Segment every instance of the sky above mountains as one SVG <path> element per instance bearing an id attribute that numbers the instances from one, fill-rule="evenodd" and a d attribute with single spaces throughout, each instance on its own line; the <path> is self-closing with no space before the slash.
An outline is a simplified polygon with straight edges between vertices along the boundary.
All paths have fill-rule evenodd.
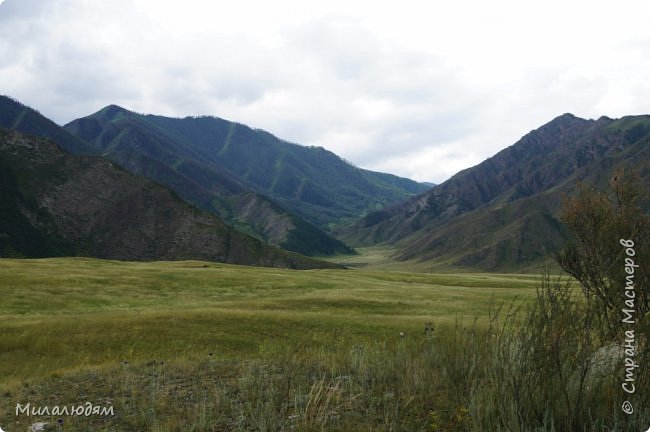
<path id="1" fill-rule="evenodd" d="M 650 113 L 650 25 L 650 3 L 642 0 L 616 2 L 551 0 L 545 2 L 489 1 L 426 2 L 422 1 L 380 2 L 339 1 L 309 2 L 276 0 L 271 2 L 241 0 L 236 2 L 123 0 L 105 2 L 86 0 L 6 0 L 0 4 L 0 92 L 20 100 L 61 124 L 91 113 L 111 103 L 140 112 L 177 116 L 209 114 L 261 128 L 289 141 L 328 148 L 360 167 L 385 171 L 423 181 L 440 182 L 462 169 L 480 162 L 542 124 L 567 111 L 588 118 Z"/>

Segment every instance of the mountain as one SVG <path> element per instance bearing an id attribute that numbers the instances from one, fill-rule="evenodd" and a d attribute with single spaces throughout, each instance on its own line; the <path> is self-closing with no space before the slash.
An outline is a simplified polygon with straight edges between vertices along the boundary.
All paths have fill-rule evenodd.
<path id="1" fill-rule="evenodd" d="M 154 158 L 150 158 L 137 152 L 122 152 L 118 163 L 135 173 L 154 179 L 176 191 L 189 202 L 219 216 L 238 229 L 272 245 L 306 255 L 319 256 L 354 252 L 347 245 L 274 204 L 261 195 L 253 197 L 247 192 L 247 188 L 231 177 L 214 173 L 203 174 L 205 170 L 190 161 L 183 167 L 169 167 Z M 56 124 L 36 111 L 6 96 L 0 96 L 0 126 L 18 131 L 52 139 L 65 149 L 75 154 L 99 154 L 99 150 Z M 208 188 L 181 173 L 184 170 L 190 172 L 200 181 L 207 181 Z M 243 207 L 247 210 L 240 214 L 235 210 Z M 212 181 L 209 176 L 217 179 Z"/>
<path id="2" fill-rule="evenodd" d="M 67 131 L 32 108 L 28 107 L 9 97 L 0 95 L 0 127 L 19 131 L 25 133 L 51 139 L 68 151 L 75 154 L 84 154 L 88 155 L 97 154 L 97 151 L 87 143 Z"/>
<path id="3" fill-rule="evenodd" d="M 110 259 L 139 260 L 173 260 L 196 259 L 252 265 L 297 268 L 323 268 L 331 265 L 269 246 L 226 225 L 215 216 L 192 207 L 167 189 L 142 177 L 127 172 L 102 157 L 71 155 L 50 140 L 0 128 L 0 256 L 42 257 L 47 256 L 89 256 Z"/>
<path id="4" fill-rule="evenodd" d="M 214 117 L 171 118 L 133 113 L 120 107 L 111 105 L 94 114 L 65 125 L 67 130 L 92 145 L 100 152 L 132 172 L 143 173 L 175 190 L 182 196 L 199 206 L 221 214 L 234 209 L 223 202 L 244 192 L 253 191 L 271 199 L 275 204 L 313 225 L 326 230 L 343 220 L 353 220 L 371 211 L 399 202 L 429 187 L 407 179 L 357 168 L 323 148 L 302 146 L 284 141 L 267 132 Z"/>
<path id="5" fill-rule="evenodd" d="M 362 245 L 382 243 L 395 245 L 397 251 L 395 258 L 399 260 L 412 260 L 447 266 L 459 266 L 485 270 L 505 270 L 519 269 L 539 262 L 563 243 L 566 236 L 558 219 L 563 198 L 574 192 L 579 182 L 605 187 L 616 166 L 636 170 L 650 183 L 650 116 L 631 116 L 616 120 L 605 117 L 589 121 L 566 113 L 526 135 L 518 142 L 478 165 L 460 172 L 445 182 L 403 203 L 369 214 L 355 223 L 341 230 L 340 234 L 349 244 Z"/>

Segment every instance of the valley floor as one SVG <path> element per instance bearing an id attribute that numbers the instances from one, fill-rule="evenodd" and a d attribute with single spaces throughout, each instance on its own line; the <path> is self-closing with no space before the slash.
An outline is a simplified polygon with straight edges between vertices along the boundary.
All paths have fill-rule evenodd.
<path id="1" fill-rule="evenodd" d="M 348 270 L 321 270 L 297 271 L 188 261 L 178 262 L 125 262 L 75 258 L 33 260 L 0 259 L 0 291 L 3 297 L 0 306 L 0 371 L 5 383 L 86 366 L 130 360 L 149 360 L 157 358 L 202 356 L 210 352 L 221 358 L 256 355 L 264 344 L 277 341 L 293 344 L 317 345 L 330 343 L 332 337 L 363 339 L 394 338 L 403 332 L 410 337 L 422 334 L 425 322 L 452 326 L 457 319 L 471 323 L 475 317 L 486 318 L 491 303 L 505 303 L 532 297 L 537 277 L 528 275 L 462 274 L 429 274 Z"/>
<path id="2" fill-rule="evenodd" d="M 50 407 L 89 403 L 114 407 L 115 417 L 64 417 L 67 430 L 278 430 L 449 430 L 465 422 L 468 414 L 440 380 L 440 364 L 458 365 L 458 380 L 463 380 L 463 358 L 470 358 L 455 341 L 460 329 L 478 340 L 498 305 L 523 304 L 534 298 L 539 276 L 499 274 L 436 274 L 359 270 L 293 270 L 258 268 L 192 261 L 174 262 L 124 262 L 77 258 L 28 260 L 0 259 L 0 395 L 0 426 L 12 430 L 24 430 L 35 421 L 57 422 L 57 416 L 15 416 L 16 404 Z"/>

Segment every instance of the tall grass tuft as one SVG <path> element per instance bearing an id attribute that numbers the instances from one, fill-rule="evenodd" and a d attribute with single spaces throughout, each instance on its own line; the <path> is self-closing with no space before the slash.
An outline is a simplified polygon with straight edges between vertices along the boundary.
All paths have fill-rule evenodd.
<path id="1" fill-rule="evenodd" d="M 650 418 L 650 392 L 640 391 L 636 398 L 637 411 L 633 417 L 623 414 L 620 407 L 627 395 L 620 389 L 624 376 L 622 346 L 608 336 L 608 329 L 595 307 L 572 288 L 571 283 L 545 274 L 541 280 L 536 299 L 525 313 L 523 321 L 506 319 L 503 326 L 489 326 L 494 340 L 476 373 L 478 385 L 469 397 L 469 409 L 471 417 L 471 431 L 569 431 L 642 430 Z M 649 377 L 646 368 L 637 374 L 637 388 L 647 388 Z M 647 348 L 637 352 L 636 362 L 646 365 L 649 359 Z"/>

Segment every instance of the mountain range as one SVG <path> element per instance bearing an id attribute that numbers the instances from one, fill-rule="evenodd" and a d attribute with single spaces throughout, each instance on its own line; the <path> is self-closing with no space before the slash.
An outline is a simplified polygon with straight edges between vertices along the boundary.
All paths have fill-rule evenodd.
<path id="1" fill-rule="evenodd" d="M 271 244 L 308 255 L 329 255 L 353 252 L 349 247 L 326 232 L 336 224 L 361 217 L 368 212 L 396 203 L 427 189 L 428 185 L 386 174 L 358 169 L 324 148 L 306 147 L 284 141 L 267 132 L 214 117 L 173 118 L 135 113 L 115 105 L 111 105 L 90 116 L 75 120 L 64 126 L 67 131 L 92 146 L 94 150 L 132 172 L 147 176 L 172 189 L 189 202 L 222 218 L 232 225 Z"/>
<path id="2" fill-rule="evenodd" d="M 462 171 L 443 183 L 402 203 L 372 213 L 339 231 L 339 235 L 353 245 L 391 244 L 396 248 L 394 259 L 401 261 L 413 260 L 443 267 L 453 266 L 494 271 L 509 271 L 540 262 L 561 246 L 567 237 L 559 220 L 563 199 L 574 193 L 578 184 L 582 183 L 605 189 L 616 168 L 635 171 L 650 185 L 650 116 L 629 116 L 616 120 L 605 117 L 595 120 L 585 120 L 570 114 L 565 114 L 526 135 L 516 143 L 476 166 Z"/>
<path id="3" fill-rule="evenodd" d="M 0 97 L 0 127 L 25 133 L 2 131 L 3 197 L 0 255 L 11 253 L 26 256 L 78 254 L 129 259 L 177 259 L 191 255 L 201 259 L 293 267 L 327 266 L 295 253 L 317 256 L 355 253 L 350 247 L 377 246 L 394 251 L 391 260 L 434 268 L 460 268 L 485 271 L 518 271 L 533 268 L 561 246 L 567 237 L 559 218 L 563 200 L 574 193 L 580 182 L 604 189 L 616 168 L 635 171 L 650 185 L 650 115 L 586 120 L 566 113 L 522 137 L 519 141 L 476 166 L 463 170 L 440 185 L 431 185 L 357 168 L 325 149 L 292 144 L 263 131 L 215 117 L 173 118 L 140 114 L 113 105 L 61 127 L 11 98 Z M 40 154 L 16 150 L 19 142 L 48 149 L 55 141 L 61 148 L 42 151 L 56 157 L 46 164 L 28 160 Z M 93 195 L 105 197 L 108 190 L 116 195 L 102 207 Z M 105 215 L 116 216 L 117 209 L 130 217 L 123 223 Z M 128 244 L 124 232 L 140 234 L 139 240 Z M 214 242 L 199 253 L 202 237 L 207 236 Z M 159 220 L 169 236 L 165 237 L 151 220 Z M 189 234 L 176 228 L 194 226 L 199 230 Z M 79 205 L 83 200 L 96 205 L 91 211 Z M 125 203 L 116 199 L 122 189 Z M 130 245 L 119 252 L 117 243 Z M 17 237 L 10 226 L 20 227 Z M 170 213 L 171 202 L 178 208 Z"/>

